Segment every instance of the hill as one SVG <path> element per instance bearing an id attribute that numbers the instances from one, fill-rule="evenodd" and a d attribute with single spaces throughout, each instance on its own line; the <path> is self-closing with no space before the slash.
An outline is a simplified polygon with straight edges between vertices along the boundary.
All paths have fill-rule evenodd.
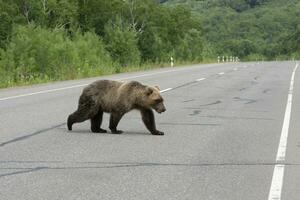
<path id="1" fill-rule="evenodd" d="M 165 6 L 182 6 L 190 10 L 202 23 L 204 37 L 208 46 L 210 46 L 215 53 L 220 55 L 224 54 L 231 55 L 236 55 L 245 59 L 274 59 L 279 58 L 288 59 L 294 57 L 299 57 L 300 48 L 297 44 L 300 39 L 300 1 L 296 0 L 209 0 L 169 0 L 164 3 Z"/>

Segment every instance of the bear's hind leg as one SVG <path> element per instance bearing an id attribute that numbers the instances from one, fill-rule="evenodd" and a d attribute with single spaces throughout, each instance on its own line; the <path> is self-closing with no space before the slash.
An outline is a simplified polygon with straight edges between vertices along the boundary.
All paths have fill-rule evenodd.
<path id="1" fill-rule="evenodd" d="M 91 119 L 91 131 L 95 133 L 105 133 L 108 132 L 104 129 L 101 129 L 101 125 L 103 116 L 103 111 L 101 110 L 99 110 L 97 114 L 93 117 Z"/>
<path id="2" fill-rule="evenodd" d="M 71 132 L 72 128 L 72 125 L 75 123 L 79 123 L 84 121 L 88 119 L 88 118 L 87 114 L 81 112 L 77 110 L 78 111 L 76 111 L 70 115 L 69 116 L 67 120 L 68 131 L 69 129 Z"/>
<path id="3" fill-rule="evenodd" d="M 120 134 L 124 132 L 120 130 L 117 130 L 117 126 L 119 122 L 123 115 L 124 114 L 121 114 L 111 113 L 110 118 L 109 129 L 110 127 L 111 133 L 116 134 Z"/>
<path id="4" fill-rule="evenodd" d="M 154 114 L 152 110 L 150 109 L 142 109 L 141 111 L 142 119 L 146 127 L 151 133 L 151 134 L 156 135 L 164 135 L 164 133 L 156 129 Z"/>

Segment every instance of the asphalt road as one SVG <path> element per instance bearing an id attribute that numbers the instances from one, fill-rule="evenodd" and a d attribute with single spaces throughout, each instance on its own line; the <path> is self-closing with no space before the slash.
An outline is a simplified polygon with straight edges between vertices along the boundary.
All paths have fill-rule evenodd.
<path id="1" fill-rule="evenodd" d="M 293 88 L 290 82 L 297 62 L 265 62 L 261 63 L 237 63 L 198 65 L 176 68 L 167 68 L 149 71 L 123 74 L 80 80 L 0 90 L 0 200 L 64 199 L 69 200 L 83 199 L 104 200 L 109 199 L 148 200 L 203 199 L 223 200 L 227 199 L 246 200 L 275 199 L 298 200 L 300 196 L 300 133 L 300 69 L 295 70 Z M 74 125 L 72 132 L 67 131 L 65 122 L 68 115 L 76 109 L 78 98 L 82 90 L 83 86 L 97 79 L 136 80 L 148 85 L 159 85 L 162 90 L 170 89 L 162 93 L 165 100 L 167 112 L 155 115 L 158 129 L 165 132 L 165 136 L 154 136 L 148 133 L 140 118 L 140 114 L 134 111 L 124 116 L 118 127 L 126 133 L 119 135 L 90 133 L 89 122 Z M 287 155 L 280 161 L 276 156 L 285 130 L 288 145 L 282 145 Z M 105 113 L 102 127 L 108 129 L 108 117 Z M 292 95 L 292 101 L 288 101 L 288 94 Z M 287 111 L 290 103 L 291 112 Z"/>

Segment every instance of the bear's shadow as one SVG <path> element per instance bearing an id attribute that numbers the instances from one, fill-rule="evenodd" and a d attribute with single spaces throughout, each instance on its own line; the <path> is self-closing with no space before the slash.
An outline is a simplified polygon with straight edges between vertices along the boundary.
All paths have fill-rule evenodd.
<path id="1" fill-rule="evenodd" d="M 71 133 L 80 134 L 86 134 L 99 135 L 103 135 L 107 136 L 114 135 L 124 136 L 129 135 L 135 135 L 148 136 L 152 136 L 152 134 L 147 132 L 139 132 L 125 131 L 121 134 L 113 134 L 109 131 L 106 133 L 94 133 L 89 130 L 80 129 L 76 130 L 68 131 L 66 128 L 65 131 L 67 133 L 73 134 Z"/>

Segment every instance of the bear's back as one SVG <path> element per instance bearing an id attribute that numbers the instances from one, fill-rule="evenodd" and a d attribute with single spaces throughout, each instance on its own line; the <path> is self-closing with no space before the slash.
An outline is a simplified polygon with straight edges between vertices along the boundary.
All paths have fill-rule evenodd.
<path id="1" fill-rule="evenodd" d="M 136 81 L 121 82 L 117 81 L 109 80 L 100 80 L 94 82 L 86 87 L 83 92 L 83 95 L 93 99 L 92 100 L 101 107 L 104 112 L 121 111 L 127 111 L 133 108 L 136 100 L 136 96 L 141 96 L 142 91 L 145 86 L 140 83 Z"/>

